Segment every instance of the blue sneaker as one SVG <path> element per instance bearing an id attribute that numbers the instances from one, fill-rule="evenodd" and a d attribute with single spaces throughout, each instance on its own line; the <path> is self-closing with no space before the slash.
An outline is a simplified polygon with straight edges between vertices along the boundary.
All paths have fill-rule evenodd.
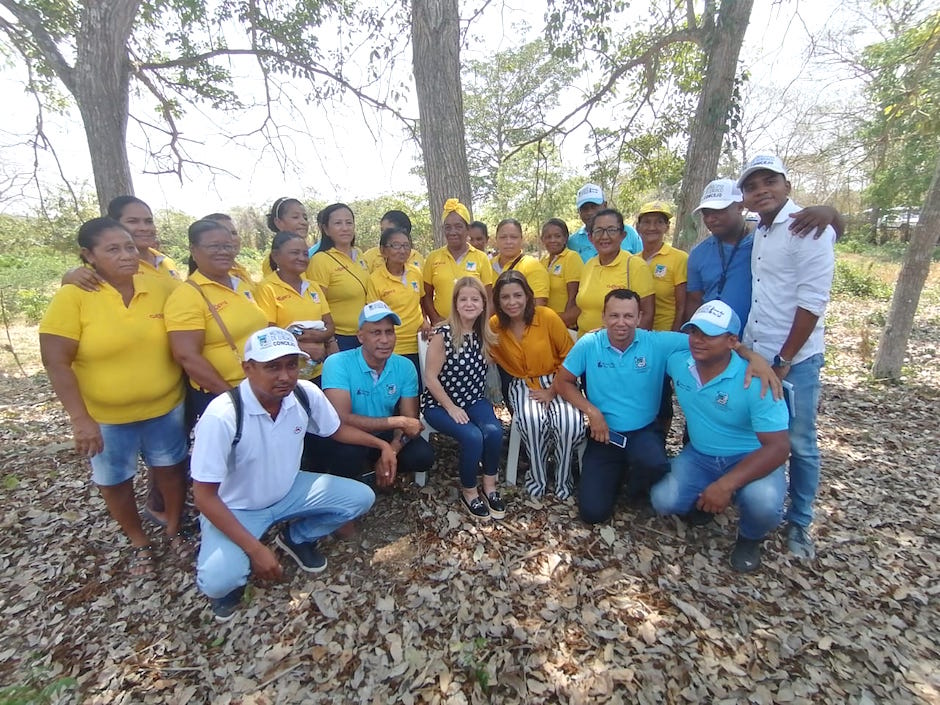
<path id="1" fill-rule="evenodd" d="M 245 588 L 244 586 L 240 586 L 221 598 L 210 598 L 210 606 L 217 622 L 224 623 L 229 621 L 234 618 L 236 611 L 242 600 Z"/>
<path id="2" fill-rule="evenodd" d="M 793 523 L 788 523 L 786 530 L 786 535 L 788 548 L 791 553 L 799 558 L 810 559 L 814 559 L 816 554 L 813 540 L 809 533 L 808 528 L 797 525 Z"/>
<path id="3" fill-rule="evenodd" d="M 327 565 L 327 558 L 317 549 L 317 542 L 295 543 L 290 539 L 289 526 L 285 525 L 278 534 L 276 538 L 276 544 L 295 560 L 299 567 L 306 572 L 315 573 L 323 572 Z"/>

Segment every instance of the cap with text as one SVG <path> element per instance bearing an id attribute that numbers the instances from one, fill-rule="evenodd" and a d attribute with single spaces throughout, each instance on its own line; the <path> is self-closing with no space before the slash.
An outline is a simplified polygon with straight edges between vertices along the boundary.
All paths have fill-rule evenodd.
<path id="1" fill-rule="evenodd" d="M 672 210 L 669 204 L 661 200 L 655 200 L 643 204 L 639 210 L 637 216 L 638 218 L 646 214 L 657 213 L 664 215 L 667 219 L 671 219 L 673 216 Z"/>
<path id="2" fill-rule="evenodd" d="M 696 327 L 708 336 L 716 336 L 728 333 L 738 335 L 741 327 L 740 318 L 726 302 L 715 300 L 704 304 L 697 309 L 689 321 L 680 328 L 683 332 L 692 327 Z"/>
<path id="3" fill-rule="evenodd" d="M 603 204 L 605 200 L 603 192 L 599 186 L 590 183 L 584 185 L 577 193 L 576 205 L 579 210 L 585 203 L 593 203 L 599 205 Z"/>
<path id="4" fill-rule="evenodd" d="M 700 203 L 692 212 L 697 212 L 703 209 L 718 210 L 722 210 L 736 203 L 742 202 L 743 198 L 742 194 L 736 183 L 730 179 L 717 179 L 710 182 L 705 188 L 702 195 Z"/>
<path id="5" fill-rule="evenodd" d="M 391 310 L 385 302 L 380 301 L 368 303 L 363 307 L 358 320 L 358 324 L 360 328 L 367 322 L 377 322 L 391 317 L 395 325 L 401 325 L 401 319 L 395 312 Z"/>
<path id="6" fill-rule="evenodd" d="M 755 172 L 762 170 L 768 170 L 783 175 L 785 179 L 787 175 L 786 169 L 781 159 L 774 155 L 757 155 L 749 161 L 747 165 L 737 181 L 737 186 L 740 188 L 748 177 Z"/>
<path id="7" fill-rule="evenodd" d="M 244 352 L 244 361 L 268 362 L 286 356 L 299 355 L 310 358 L 308 354 L 301 350 L 294 335 L 279 327 L 267 327 L 252 334 L 246 342 Z"/>

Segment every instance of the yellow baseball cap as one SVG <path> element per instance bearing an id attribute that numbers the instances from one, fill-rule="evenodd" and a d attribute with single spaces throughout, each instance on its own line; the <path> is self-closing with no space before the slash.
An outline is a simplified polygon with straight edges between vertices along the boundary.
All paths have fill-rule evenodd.
<path id="1" fill-rule="evenodd" d="M 659 200 L 655 200 L 642 205 L 637 215 L 638 218 L 645 214 L 654 213 L 659 213 L 665 215 L 667 219 L 671 219 L 673 215 L 670 205 L 663 201 Z"/>

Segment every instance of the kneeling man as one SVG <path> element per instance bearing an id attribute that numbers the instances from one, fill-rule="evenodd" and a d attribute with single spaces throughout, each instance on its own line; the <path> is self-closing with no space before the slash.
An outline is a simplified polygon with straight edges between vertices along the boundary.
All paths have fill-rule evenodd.
<path id="1" fill-rule="evenodd" d="M 219 621 L 231 620 L 252 570 L 260 579 L 279 579 L 283 569 L 273 552 L 258 539 L 273 523 L 286 522 L 275 542 L 307 572 L 322 572 L 328 562 L 317 547 L 317 540 L 367 511 L 376 499 L 370 487 L 353 480 L 299 470 L 305 431 L 349 443 L 368 445 L 380 451 L 382 471 L 394 475 L 396 455 L 387 442 L 343 423 L 320 390 L 308 381 L 298 381 L 299 359 L 306 356 L 290 332 L 271 326 L 251 335 L 245 345 L 243 369 L 247 378 L 234 389 L 212 400 L 196 427 L 191 467 L 195 505 L 200 512 L 202 542 L 197 563 L 197 586 L 210 598 L 212 610 Z"/>
<path id="2" fill-rule="evenodd" d="M 702 305 L 681 329 L 689 333 L 689 352 L 672 353 L 667 363 L 667 370 L 675 384 L 676 395 L 686 417 L 691 441 L 671 463 L 671 471 L 651 489 L 651 503 L 659 514 L 721 513 L 735 500 L 741 513 L 737 540 L 731 555 L 731 565 L 736 571 L 747 572 L 759 568 L 762 542 L 766 535 L 781 523 L 786 490 L 785 463 L 790 451 L 788 431 L 789 416 L 785 402 L 768 395 L 762 397 L 759 384 L 744 386 L 746 362 L 731 352 L 737 346 L 741 320 L 727 303 L 717 300 Z"/>
<path id="3" fill-rule="evenodd" d="M 433 465 L 435 455 L 430 445 L 420 434 L 423 428 L 419 419 L 418 380 L 415 366 L 407 358 L 393 353 L 396 343 L 396 326 L 401 324 L 400 317 L 381 301 L 366 304 L 360 315 L 358 337 L 361 347 L 331 355 L 325 362 L 322 377 L 323 391 L 343 422 L 388 442 L 397 455 L 397 473 L 427 473 Z M 396 472 L 386 474 L 376 449 L 360 445 L 352 445 L 337 438 L 324 438 L 317 443 L 323 454 L 322 463 L 332 473 L 355 478 L 369 482 L 374 471 L 375 484 L 381 487 L 392 485 Z"/>

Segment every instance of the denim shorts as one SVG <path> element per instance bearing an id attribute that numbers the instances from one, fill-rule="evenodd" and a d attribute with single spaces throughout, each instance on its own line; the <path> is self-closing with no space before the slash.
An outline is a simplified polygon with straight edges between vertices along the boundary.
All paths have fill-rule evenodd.
<path id="1" fill-rule="evenodd" d="M 114 486 L 134 477 L 137 471 L 138 456 L 142 455 L 147 467 L 164 467 L 178 464 L 186 458 L 188 452 L 184 427 L 184 405 L 181 403 L 165 415 L 142 421 L 123 424 L 99 424 L 104 446 L 103 451 L 91 458 L 92 480 L 97 485 Z"/>

